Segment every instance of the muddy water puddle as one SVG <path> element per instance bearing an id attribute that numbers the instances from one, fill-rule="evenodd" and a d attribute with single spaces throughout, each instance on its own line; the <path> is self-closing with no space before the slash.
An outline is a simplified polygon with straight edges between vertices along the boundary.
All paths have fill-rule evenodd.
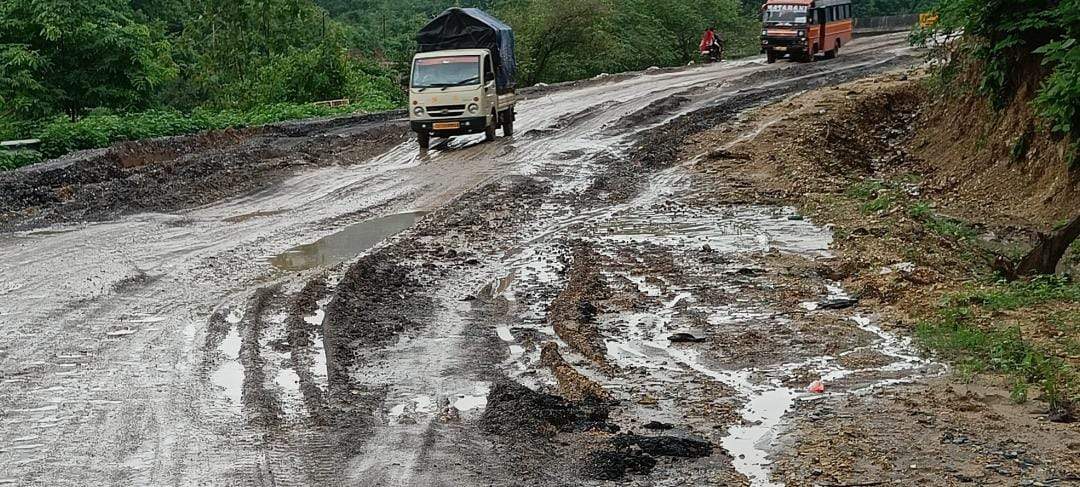
<path id="1" fill-rule="evenodd" d="M 298 246 L 270 259 L 271 265 L 280 270 L 298 272 L 316 268 L 333 266 L 357 257 L 389 238 L 394 236 L 413 226 L 427 212 L 411 212 L 377 218 L 352 225 L 310 244 Z"/>
<path id="2" fill-rule="evenodd" d="M 551 386 L 555 382 L 543 374 L 526 381 L 527 371 L 537 367 L 537 352 L 522 353 L 525 337 L 556 341 L 570 358 L 574 353 L 552 333 L 545 316 L 558 289 L 566 285 L 563 263 L 571 257 L 567 248 L 556 243 L 577 240 L 587 242 L 603 261 L 599 266 L 613 293 L 639 295 L 632 309 L 612 309 L 602 303 L 596 326 L 602 331 L 607 361 L 635 374 L 609 378 L 591 372 L 579 356 L 580 372 L 598 379 L 609 391 L 650 391 L 659 406 L 642 408 L 648 419 L 662 417 L 675 423 L 696 423 L 693 411 L 677 404 L 703 379 L 721 385 L 736 394 L 738 421 L 714 440 L 732 456 L 734 468 L 756 487 L 771 487 L 771 456 L 785 430 L 785 419 L 798 402 L 837 395 L 864 394 L 933 373 L 936 366 L 918 357 L 910 342 L 887 332 L 871 318 L 823 305 L 851 299 L 837 284 L 823 281 L 820 301 L 804 305 L 801 312 L 785 311 L 779 302 L 741 297 L 773 288 L 762 255 L 777 252 L 813 260 L 828 257 L 833 233 L 804 219 L 792 208 L 761 206 L 700 207 L 683 202 L 679 195 L 687 189 L 685 178 L 672 171 L 631 203 L 592 214 L 582 213 L 536 230 L 542 235 L 505 257 L 502 273 L 486 289 L 515 305 L 517 321 L 492 330 L 511 351 L 507 364 L 510 374 L 528 384 Z M 863 343 L 827 356 L 776 353 L 777 359 L 755 359 L 752 366 L 732 363 L 728 356 L 744 345 L 718 342 L 713 336 L 737 336 L 749 331 L 781 330 L 797 336 L 810 314 L 835 313 L 854 335 L 867 336 Z M 843 359 L 854 352 L 872 354 L 879 363 L 863 367 L 845 367 Z M 810 394 L 803 383 L 806 374 L 827 382 L 826 394 Z M 787 342 L 767 339 L 755 346 L 788 346 Z M 717 295 L 730 297 L 727 306 L 712 301 Z M 705 261 L 726 262 L 718 267 L 702 266 Z M 677 334 L 692 341 L 673 340 Z"/>
<path id="3" fill-rule="evenodd" d="M 242 406 L 242 399 L 243 383 L 245 376 L 244 368 L 240 362 L 240 352 L 242 344 L 242 338 L 238 328 L 244 316 L 243 310 L 235 309 L 226 316 L 225 320 L 229 327 L 229 331 L 220 345 L 218 350 L 224 360 L 210 375 L 210 382 L 222 390 L 232 410 L 239 411 Z"/>

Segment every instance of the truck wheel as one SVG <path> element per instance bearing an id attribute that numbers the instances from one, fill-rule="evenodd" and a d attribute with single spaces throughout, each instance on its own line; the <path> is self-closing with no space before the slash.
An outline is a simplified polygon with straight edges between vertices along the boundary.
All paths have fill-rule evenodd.
<path id="1" fill-rule="evenodd" d="M 430 149 L 430 134 L 425 132 L 418 132 L 417 135 L 418 144 L 422 150 L 426 150 Z"/>
<path id="2" fill-rule="evenodd" d="M 513 121 L 508 119 L 508 120 L 504 122 L 502 126 L 503 134 L 506 137 L 512 137 L 514 133 L 514 128 Z"/>
<path id="3" fill-rule="evenodd" d="M 497 121 L 488 126 L 485 130 L 485 139 L 487 142 L 491 142 L 495 141 L 497 136 L 496 132 L 497 128 Z"/>
<path id="4" fill-rule="evenodd" d="M 773 64 L 777 61 L 777 57 L 776 53 L 772 51 L 768 51 L 767 54 L 767 63 L 769 64 Z"/>

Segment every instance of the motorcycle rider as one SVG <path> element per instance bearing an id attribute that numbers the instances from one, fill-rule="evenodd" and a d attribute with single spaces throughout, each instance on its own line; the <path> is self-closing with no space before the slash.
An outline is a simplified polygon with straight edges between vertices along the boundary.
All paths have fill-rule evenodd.
<path id="1" fill-rule="evenodd" d="M 721 36 L 712 25 L 704 33 L 700 46 L 700 51 L 707 62 L 717 62 L 722 61 L 723 41 Z"/>

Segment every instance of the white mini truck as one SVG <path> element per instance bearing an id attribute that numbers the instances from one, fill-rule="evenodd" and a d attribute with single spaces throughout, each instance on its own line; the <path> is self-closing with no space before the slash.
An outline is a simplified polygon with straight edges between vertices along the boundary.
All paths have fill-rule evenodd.
<path id="1" fill-rule="evenodd" d="M 509 27 L 480 10 L 453 8 L 443 13 L 422 30 L 418 37 L 421 52 L 414 57 L 410 81 L 410 99 L 409 104 L 411 128 L 415 132 L 421 149 L 429 150 L 431 138 L 484 133 L 488 142 L 495 139 L 497 129 L 502 128 L 504 136 L 513 136 L 516 113 L 514 42 L 513 33 Z"/>

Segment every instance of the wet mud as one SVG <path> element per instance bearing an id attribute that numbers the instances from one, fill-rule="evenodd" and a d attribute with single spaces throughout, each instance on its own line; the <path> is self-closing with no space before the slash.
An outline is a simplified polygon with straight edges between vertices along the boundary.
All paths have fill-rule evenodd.
<path id="1" fill-rule="evenodd" d="M 12 226 L 133 216 L 88 229 L 111 239 L 79 252 L 87 257 L 64 271 L 76 283 L 113 272 L 92 266 L 122 241 L 144 253 L 133 266 L 159 278 L 123 285 L 125 298 L 102 298 L 94 320 L 77 310 L 57 313 L 70 336 L 94 347 L 98 363 L 114 366 L 136 352 L 171 357 L 148 370 L 132 364 L 117 383 L 138 384 L 148 400 L 125 407 L 134 423 L 162 418 L 160 435 L 140 431 L 110 450 L 141 468 L 128 470 L 117 460 L 93 472 L 23 467 L 24 456 L 0 446 L 0 465 L 20 480 L 98 483 L 116 477 L 139 483 L 254 485 L 769 485 L 787 420 L 819 402 L 804 389 L 814 380 L 826 380 L 828 397 L 852 400 L 935 372 L 860 305 L 801 307 L 846 297 L 833 281 L 815 271 L 828 256 L 832 234 L 783 206 L 717 203 L 698 198 L 699 176 L 682 165 L 677 148 L 693 133 L 733 122 L 746 109 L 793 92 L 912 62 L 900 38 L 876 41 L 900 50 L 895 53 L 869 47 L 835 63 L 777 68 L 754 62 L 599 79 L 537 93 L 519 128 L 535 135 L 483 145 L 462 137 L 420 158 L 396 121 L 357 119 L 253 134 L 119 170 L 111 167 L 92 177 L 84 161 L 0 180 L 0 187 L 24 186 L 4 206 Z M 38 346 L 33 353 L 0 348 L 3 378 L 61 384 L 44 369 L 22 364 L 45 354 Z M 15 414 L 51 415 L 47 393 L 18 393 L 0 405 Z M 112 432 L 123 421 L 118 407 L 99 413 L 107 420 L 57 419 L 65 428 Z M 69 458 L 87 458 L 87 450 L 50 439 L 14 442 L 15 446 L 47 444 Z M 40 289 L 19 279 L 10 291 L 24 307 Z M 96 296 L 133 272 L 126 266 L 121 275 L 76 294 Z M 14 327 L 12 339 L 24 344 L 58 340 L 61 335 L 24 336 Z M 169 320 L 160 325 L 131 321 L 132 308 Z M 82 178 L 68 200 L 55 199 L 54 189 Z M 12 438 L 26 438 L 21 424 L 3 423 Z M 14 261 L 34 262 L 29 254 L 5 247 Z M 78 338 L 79 325 L 94 322 L 90 338 Z M 0 317 L 25 311 L 0 303 Z M 54 250 L 61 255 L 80 242 L 65 241 Z M 38 317 L 16 315 L 24 330 Z M 182 215 L 142 215 L 143 211 L 178 211 Z M 164 451 L 140 446 L 172 441 Z M 120 324 L 126 335 L 106 336 Z M 609 130 L 627 120 L 627 130 Z"/>
<path id="2" fill-rule="evenodd" d="M 179 210 L 241 195 L 280 181 L 303 168 L 342 164 L 357 164 L 402 142 L 407 133 L 407 125 L 394 119 L 402 114 L 379 114 L 369 116 L 287 124 L 258 128 L 126 143 L 109 148 L 77 153 L 49 162 L 0 174 L 0 229 L 25 229 L 66 222 L 107 220 L 139 212 L 157 212 Z"/>

